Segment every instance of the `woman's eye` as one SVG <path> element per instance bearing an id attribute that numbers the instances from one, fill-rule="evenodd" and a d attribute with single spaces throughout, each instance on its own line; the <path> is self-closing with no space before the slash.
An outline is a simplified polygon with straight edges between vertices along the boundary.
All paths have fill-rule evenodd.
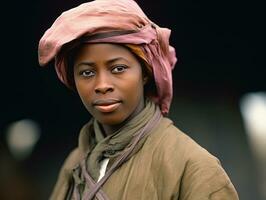
<path id="1" fill-rule="evenodd" d="M 119 73 L 123 72 L 128 68 L 126 66 L 120 65 L 118 66 L 117 66 L 112 69 L 112 73 Z"/>
<path id="2" fill-rule="evenodd" d="M 84 76 L 85 77 L 89 77 L 94 76 L 94 72 L 89 70 L 85 70 L 87 71 L 81 71 L 80 75 Z"/>

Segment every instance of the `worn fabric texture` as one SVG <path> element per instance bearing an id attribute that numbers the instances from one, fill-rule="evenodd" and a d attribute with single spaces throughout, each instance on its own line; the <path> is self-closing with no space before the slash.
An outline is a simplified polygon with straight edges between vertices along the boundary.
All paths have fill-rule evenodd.
<path id="1" fill-rule="evenodd" d="M 98 179 L 100 166 L 100 161 L 104 158 L 116 157 L 121 154 L 124 149 L 128 146 L 133 139 L 145 126 L 153 116 L 158 109 L 154 103 L 148 100 L 147 99 L 145 108 L 140 112 L 137 116 L 130 120 L 125 122 L 124 121 L 125 125 L 123 126 L 117 131 L 112 134 L 105 137 L 100 126 L 96 120 L 93 120 L 94 132 L 96 141 L 95 146 L 92 151 L 88 152 L 88 155 L 86 160 L 87 164 L 87 168 L 89 173 L 95 181 Z"/>
<path id="2" fill-rule="evenodd" d="M 39 43 L 38 53 L 39 57 L 39 62 L 42 67 L 55 58 L 55 65 L 58 76 L 61 81 L 67 85 L 65 59 L 64 55 L 60 54 L 62 48 L 74 42 L 78 44 L 83 42 L 94 43 L 104 43 L 102 42 L 125 44 L 132 44 L 139 45 L 146 56 L 148 64 L 152 67 L 157 92 L 153 97 L 153 101 L 160 105 L 161 112 L 165 115 L 168 113 L 172 98 L 172 76 L 171 72 L 174 67 L 177 60 L 175 53 L 175 49 L 169 44 L 170 33 L 170 29 L 160 27 L 150 20 L 143 12 L 134 0 L 97 0 L 91 2 L 85 3 L 75 8 L 68 10 L 58 17 L 54 23 L 44 34 Z"/>
<path id="3" fill-rule="evenodd" d="M 105 137 L 102 131 L 100 126 L 97 121 L 93 120 L 94 137 L 96 142 L 94 148 L 88 152 L 87 156 L 75 169 L 73 173 L 74 187 L 73 197 L 76 200 L 82 199 L 87 200 L 93 199 L 94 195 L 95 196 L 100 199 L 110 199 L 101 196 L 106 196 L 101 189 L 102 186 L 109 177 L 122 165 L 136 153 L 140 149 L 144 142 L 143 138 L 147 137 L 151 132 L 155 125 L 161 120 L 162 116 L 159 108 L 151 101 L 147 99 L 145 107 L 138 115 L 133 118 L 128 120 L 123 127 L 111 135 Z M 113 162 L 111 166 L 107 169 L 105 174 L 98 183 L 96 180 L 98 180 L 100 167 L 100 162 L 105 158 L 113 158 Z"/>
<path id="4" fill-rule="evenodd" d="M 105 194 L 112 200 L 168 200 L 172 199 L 179 200 L 237 200 L 238 196 L 236 191 L 225 171 L 223 169 L 218 159 L 201 147 L 192 139 L 174 126 L 171 120 L 167 118 L 163 118 L 152 130 L 147 137 L 142 139 L 142 144 L 139 150 L 125 163 L 111 175 L 102 188 Z M 63 200 L 70 193 L 73 186 L 73 173 L 79 164 L 93 147 L 93 140 L 95 140 L 93 123 L 88 123 L 82 128 L 79 139 L 79 146 L 69 155 L 64 164 L 59 175 L 56 185 L 50 199 L 53 200 Z M 115 159 L 111 157 L 107 167 L 110 168 Z"/>

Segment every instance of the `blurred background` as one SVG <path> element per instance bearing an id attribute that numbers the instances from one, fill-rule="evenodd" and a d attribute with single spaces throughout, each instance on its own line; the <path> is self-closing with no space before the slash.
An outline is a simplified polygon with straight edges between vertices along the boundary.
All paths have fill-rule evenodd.
<path id="1" fill-rule="evenodd" d="M 238 0 L 210 1 L 139 0 L 137 1 L 147 15 L 158 25 L 171 28 L 172 32 L 171 43 L 176 49 L 179 60 L 173 72 L 174 88 L 174 97 L 169 117 L 174 121 L 175 125 L 185 132 L 210 152 L 219 158 L 224 168 L 229 175 L 239 194 L 241 200 L 261 200 L 266 199 L 266 83 L 265 56 L 265 29 L 264 2 L 259 0 L 249 1 Z M 1 16 L 1 67 L 0 130 L 0 200 L 47 200 L 56 180 L 59 169 L 70 150 L 76 146 L 79 128 L 91 118 L 83 107 L 77 95 L 68 90 L 57 78 L 52 63 L 45 68 L 38 67 L 37 54 L 38 42 L 44 32 L 63 11 L 85 2 L 80 0 L 31 0 L 3 2 Z"/>

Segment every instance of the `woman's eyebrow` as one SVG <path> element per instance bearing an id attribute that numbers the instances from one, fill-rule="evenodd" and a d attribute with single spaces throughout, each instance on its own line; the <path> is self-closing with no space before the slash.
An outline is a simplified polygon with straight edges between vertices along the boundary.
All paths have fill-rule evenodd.
<path id="1" fill-rule="evenodd" d="M 106 65 L 109 65 L 115 62 L 120 61 L 124 61 L 128 62 L 128 60 L 123 57 L 115 57 L 117 58 L 113 58 L 108 60 L 104 62 Z M 95 62 L 85 61 L 83 61 L 79 63 L 74 66 L 76 68 L 82 66 L 82 65 L 89 66 L 93 67 L 97 65 L 96 64 Z"/>
<path id="2" fill-rule="evenodd" d="M 106 61 L 106 62 L 104 63 L 108 65 L 113 63 L 117 61 L 124 61 L 128 62 L 128 60 L 123 57 L 115 57 L 117 58 L 113 58 L 111 59 Z"/>
<path id="3" fill-rule="evenodd" d="M 74 65 L 75 68 L 79 67 L 83 65 L 95 67 L 93 66 L 97 65 L 93 62 L 88 61 L 85 61 L 81 62 L 77 63 L 79 64 Z"/>

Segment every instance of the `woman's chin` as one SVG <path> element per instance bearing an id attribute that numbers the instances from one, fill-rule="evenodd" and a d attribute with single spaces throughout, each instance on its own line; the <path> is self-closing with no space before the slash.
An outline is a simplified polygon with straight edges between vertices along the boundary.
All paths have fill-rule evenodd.
<path id="1" fill-rule="evenodd" d="M 108 126 L 116 126 L 122 124 L 125 120 L 127 118 L 120 116 L 112 116 L 104 115 L 106 116 L 96 117 L 96 120 L 101 124 Z"/>

